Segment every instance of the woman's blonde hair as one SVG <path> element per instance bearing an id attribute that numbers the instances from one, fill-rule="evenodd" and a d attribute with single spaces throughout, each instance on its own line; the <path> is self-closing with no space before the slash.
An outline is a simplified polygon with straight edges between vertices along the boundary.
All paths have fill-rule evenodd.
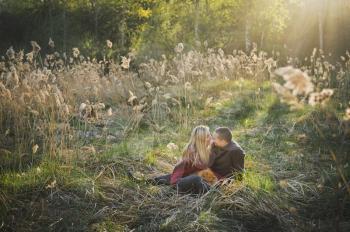
<path id="1" fill-rule="evenodd" d="M 185 147 L 183 154 L 183 159 L 185 159 L 190 160 L 193 164 L 195 166 L 207 166 L 209 162 L 209 158 L 210 148 L 208 143 L 207 145 L 207 140 L 210 133 L 209 127 L 201 125 L 196 127 L 192 131 L 190 139 L 188 143 Z"/>

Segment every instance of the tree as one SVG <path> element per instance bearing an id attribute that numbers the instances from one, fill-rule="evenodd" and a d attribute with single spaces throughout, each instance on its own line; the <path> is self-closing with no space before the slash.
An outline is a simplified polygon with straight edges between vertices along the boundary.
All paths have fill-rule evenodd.
<path id="1" fill-rule="evenodd" d="M 323 23 L 324 19 L 325 3 L 327 3 L 323 0 L 319 0 L 318 4 L 318 18 L 319 36 L 319 48 L 323 50 L 324 50 L 324 34 Z"/>
<path id="2" fill-rule="evenodd" d="M 195 15 L 194 26 L 195 40 L 198 41 L 199 41 L 198 28 L 199 24 L 200 8 L 199 9 L 200 5 L 200 0 L 196 0 L 194 1 L 195 9 Z"/>

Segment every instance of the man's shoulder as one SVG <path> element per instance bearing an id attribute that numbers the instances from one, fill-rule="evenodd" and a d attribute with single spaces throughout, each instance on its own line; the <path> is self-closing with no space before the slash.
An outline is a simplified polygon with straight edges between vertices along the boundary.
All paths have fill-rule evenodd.
<path id="1" fill-rule="evenodd" d="M 229 147 L 229 151 L 237 153 L 243 153 L 244 155 L 244 151 L 243 149 L 236 141 L 232 140 L 231 143 L 231 145 Z"/>

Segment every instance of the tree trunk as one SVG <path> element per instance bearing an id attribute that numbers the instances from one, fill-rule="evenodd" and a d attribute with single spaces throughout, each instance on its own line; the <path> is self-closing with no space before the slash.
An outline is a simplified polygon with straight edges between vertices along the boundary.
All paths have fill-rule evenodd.
<path id="1" fill-rule="evenodd" d="M 198 29 L 199 25 L 199 15 L 200 17 L 199 12 L 200 14 L 199 10 L 200 12 L 199 5 L 199 0 L 195 0 L 195 23 L 194 27 L 195 39 L 197 41 L 199 41 Z"/>
<path id="2" fill-rule="evenodd" d="M 326 3 L 328 3 L 328 1 L 326 0 L 319 0 L 318 3 L 319 3 L 318 16 L 318 20 L 319 38 L 319 48 L 322 50 L 324 50 L 324 21 L 325 15 Z"/>
<path id="3" fill-rule="evenodd" d="M 52 14 L 53 4 L 52 0 L 49 0 L 48 5 L 49 22 L 50 32 L 49 30 L 50 36 L 52 39 L 53 37 L 53 18 Z"/>
<path id="4" fill-rule="evenodd" d="M 125 20 L 122 20 L 121 25 L 119 29 L 121 35 L 120 36 L 120 41 L 122 49 L 124 49 L 125 43 L 125 38 L 126 24 Z"/>
<path id="5" fill-rule="evenodd" d="M 250 37 L 249 39 L 250 35 L 250 24 L 248 19 L 247 18 L 245 25 L 245 46 L 246 52 L 249 52 L 251 43 L 250 42 Z"/>
<path id="6" fill-rule="evenodd" d="M 263 30 L 261 34 L 260 46 L 260 50 L 263 50 L 263 45 L 265 34 L 265 33 Z"/>
<path id="7" fill-rule="evenodd" d="M 67 31 L 67 27 L 66 23 L 67 25 L 66 18 L 66 10 L 65 5 L 64 3 L 63 10 L 63 51 L 66 52 L 66 41 L 67 37 L 66 39 Z"/>
<path id="8" fill-rule="evenodd" d="M 94 33 L 96 41 L 98 40 L 98 15 L 99 11 L 98 7 L 97 2 L 96 0 L 92 1 L 94 2 Z"/>
<path id="9" fill-rule="evenodd" d="M 209 0 L 206 0 L 206 11 L 208 15 L 209 13 Z"/>
<path id="10" fill-rule="evenodd" d="M 319 12 L 318 16 L 319 32 L 319 46 L 321 50 L 324 50 L 324 37 L 323 28 L 323 24 L 322 9 Z"/>

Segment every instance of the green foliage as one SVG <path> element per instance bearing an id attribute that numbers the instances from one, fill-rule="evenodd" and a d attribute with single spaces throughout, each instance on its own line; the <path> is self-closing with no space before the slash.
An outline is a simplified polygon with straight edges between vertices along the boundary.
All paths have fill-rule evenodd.
<path id="1" fill-rule="evenodd" d="M 102 57 L 103 54 L 98 53 L 98 48 L 103 46 L 106 39 L 110 39 L 115 43 L 114 47 L 119 54 L 125 54 L 131 45 L 133 39 L 142 31 L 143 25 L 152 14 L 151 8 L 154 6 L 154 0 L 125 1 L 107 0 L 62 0 L 58 1 L 50 0 L 41 1 L 25 0 L 18 1 L 6 0 L 0 3 L 2 7 L 2 11 L 0 11 L 0 18 L 8 23 L 7 25 L 0 24 L 0 31 L 7 31 L 7 36 L 2 39 L 2 50 L 11 45 L 17 45 L 21 48 L 28 47 L 27 41 L 36 40 L 45 49 L 45 45 L 50 37 L 54 39 L 58 50 L 68 52 L 70 48 L 78 46 L 85 49 L 91 55 Z"/>
<path id="2" fill-rule="evenodd" d="M 50 0 L 37 1 L 33 0 L 2 0 L 0 4 L 0 20 L 5 23 L 0 23 L 1 42 L 0 50 L 4 51 L 13 44 L 18 48 L 29 48 L 28 41 L 35 40 L 44 48 L 50 36 L 56 43 L 57 50 L 68 52 L 73 47 L 81 47 L 83 52 L 101 59 L 104 55 L 99 48 L 103 47 L 106 39 L 113 41 L 114 58 L 132 51 L 138 52 L 143 57 L 159 57 L 163 54 L 171 54 L 176 43 L 183 42 L 186 49 L 193 49 L 205 51 L 210 47 L 216 48 L 220 47 L 228 51 L 235 49 L 246 49 L 253 42 L 258 44 L 259 49 L 279 51 L 283 54 L 289 52 L 289 48 L 284 46 L 286 44 L 295 49 L 297 54 L 305 55 L 318 45 L 318 15 L 315 11 L 320 11 L 321 1 L 291 0 L 234 0 L 230 1 L 222 0 L 190 0 L 183 1 L 175 0 L 160 1 L 154 0 Z M 346 30 L 341 31 L 342 25 L 348 25 L 347 12 L 342 11 L 347 4 L 333 1 L 329 5 L 328 11 L 323 12 L 325 24 L 324 32 L 332 32 L 336 31 L 347 37 Z M 343 54 L 344 42 L 341 38 L 334 38 L 330 36 L 325 38 L 329 44 L 327 50 L 334 51 L 338 54 Z M 305 27 L 309 28 L 307 41 L 300 41 L 299 36 L 304 33 Z M 334 15 L 339 13 L 340 21 L 335 21 Z M 310 7 L 310 11 L 303 11 L 306 5 Z"/>
<path id="3" fill-rule="evenodd" d="M 173 50 L 173 45 L 180 41 L 190 45 L 187 47 L 206 50 L 209 45 L 203 44 L 198 46 L 196 41 L 209 44 L 210 47 L 221 47 L 230 50 L 238 47 L 243 48 L 245 43 L 245 27 L 248 19 L 251 29 L 252 41 L 259 42 L 265 38 L 266 43 L 276 42 L 276 37 L 280 36 L 286 27 L 288 16 L 287 4 L 283 0 L 263 1 L 243 1 L 239 0 L 231 1 L 220 0 L 216 1 L 199 1 L 197 6 L 194 1 L 171 1 L 159 3 L 159 5 L 154 11 L 153 16 L 137 45 L 141 54 L 159 56 L 163 54 L 167 54 Z M 194 32 L 197 23 L 198 25 L 198 38 Z"/>

